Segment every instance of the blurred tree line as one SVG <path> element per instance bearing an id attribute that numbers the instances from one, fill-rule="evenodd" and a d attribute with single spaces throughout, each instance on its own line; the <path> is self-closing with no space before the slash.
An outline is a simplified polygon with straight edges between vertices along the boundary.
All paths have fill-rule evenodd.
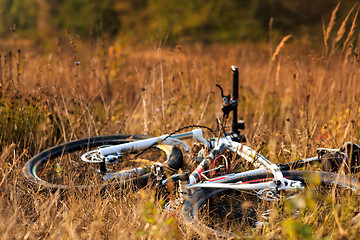
<path id="1" fill-rule="evenodd" d="M 65 30 L 69 30 L 84 39 L 101 34 L 105 34 L 110 37 L 118 37 L 132 41 L 139 41 L 165 39 L 171 43 L 175 43 L 179 40 L 193 40 L 207 42 L 263 41 L 268 38 L 269 28 L 269 23 L 272 22 L 271 27 L 274 35 L 292 34 L 301 37 L 322 38 L 322 22 L 327 23 L 333 9 L 338 4 L 339 0 L 294 0 L 290 1 L 276 0 L 198 0 L 194 1 L 174 0 L 0 0 L 0 37 L 8 36 L 10 27 L 16 26 L 17 33 L 27 37 L 40 38 L 46 38 L 63 34 Z M 341 3 L 338 16 L 343 18 L 347 13 L 358 1 L 348 0 Z"/>

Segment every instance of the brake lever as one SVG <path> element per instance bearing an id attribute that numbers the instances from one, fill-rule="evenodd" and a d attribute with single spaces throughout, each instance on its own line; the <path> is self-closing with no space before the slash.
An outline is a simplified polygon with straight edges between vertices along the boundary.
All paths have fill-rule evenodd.
<path id="1" fill-rule="evenodd" d="M 223 99 L 225 96 L 223 93 L 223 91 L 222 87 L 218 84 L 216 84 L 216 88 L 217 86 L 221 91 L 221 95 Z"/>
<path id="2" fill-rule="evenodd" d="M 229 105 L 231 102 L 230 95 L 225 96 L 223 92 L 223 90 L 221 86 L 217 84 L 216 85 L 221 91 L 221 95 L 224 102 L 224 105 Z"/>

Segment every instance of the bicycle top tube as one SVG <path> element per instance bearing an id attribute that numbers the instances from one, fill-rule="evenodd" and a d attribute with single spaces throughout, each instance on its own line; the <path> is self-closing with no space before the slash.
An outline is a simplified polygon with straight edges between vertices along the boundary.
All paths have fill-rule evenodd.
<path id="1" fill-rule="evenodd" d="M 203 137 L 203 131 L 200 129 L 195 129 L 189 132 L 182 133 L 171 135 L 171 138 L 175 138 L 180 140 L 189 138 L 193 138 L 204 144 L 205 147 L 208 148 L 210 147 L 210 143 Z"/>
<path id="2" fill-rule="evenodd" d="M 118 154 L 124 151 L 142 150 L 159 144 L 172 145 L 179 145 L 183 147 L 186 152 L 190 151 L 186 143 L 183 142 L 182 139 L 188 139 L 193 138 L 204 144 L 207 148 L 211 144 L 203 137 L 203 133 L 201 129 L 196 129 L 189 132 L 182 133 L 176 134 L 170 136 L 166 134 L 161 136 L 126 143 L 112 146 L 106 147 L 99 149 L 101 156 L 105 156 L 113 154 Z"/>

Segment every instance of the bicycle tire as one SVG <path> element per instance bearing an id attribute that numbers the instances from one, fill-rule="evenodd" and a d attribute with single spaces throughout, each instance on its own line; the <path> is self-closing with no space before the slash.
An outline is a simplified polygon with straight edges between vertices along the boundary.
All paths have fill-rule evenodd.
<path id="1" fill-rule="evenodd" d="M 143 135 L 121 135 L 112 135 L 92 137 L 77 140 L 61 144 L 42 151 L 30 159 L 23 168 L 23 175 L 32 183 L 41 187 L 53 190 L 59 189 L 64 190 L 71 188 L 81 189 L 92 188 L 104 188 L 109 186 L 122 187 L 134 186 L 135 187 L 144 187 L 150 180 L 154 178 L 154 174 L 150 172 L 142 175 L 135 175 L 122 179 L 118 179 L 111 181 L 105 182 L 97 171 L 99 164 L 87 163 L 80 159 L 80 155 L 85 152 L 103 145 L 114 145 L 149 138 L 149 136 Z M 181 150 L 176 147 L 169 148 L 173 146 L 163 146 L 160 148 L 147 149 L 145 155 L 152 158 L 151 162 L 164 162 L 170 169 L 175 170 L 179 169 L 182 165 L 183 161 Z M 122 166 L 112 166 L 115 171 L 121 171 L 125 162 L 121 161 Z M 143 165 L 145 160 L 150 161 L 146 159 L 140 159 L 138 164 Z M 127 169 L 131 171 L 134 167 L 130 166 Z M 135 155 L 133 152 L 128 155 Z"/>
<path id="2" fill-rule="evenodd" d="M 237 195 L 229 195 L 230 202 L 226 202 L 227 194 L 240 193 L 239 191 L 227 189 L 215 189 L 205 188 L 198 191 L 185 200 L 181 209 L 181 213 L 185 221 L 191 225 L 197 234 L 204 237 L 214 236 L 224 238 L 239 237 L 243 237 L 249 234 L 245 231 L 252 227 L 256 227 L 251 222 L 256 214 L 256 209 L 250 209 L 252 203 L 246 203 Z M 316 172 L 321 180 L 321 186 L 329 185 L 332 187 L 340 187 L 346 190 L 351 190 L 355 195 L 356 202 L 360 202 L 357 195 L 360 194 L 360 184 L 358 180 L 345 175 L 336 174 L 327 172 Z M 283 176 L 289 179 L 302 181 L 307 186 L 309 186 L 307 178 L 315 172 L 301 171 L 283 171 Z M 271 178 L 268 174 L 255 174 L 246 176 L 234 178 L 223 182 L 233 183 L 241 181 L 244 182 L 256 182 Z M 240 210 L 234 207 L 238 203 Z M 244 206 L 250 206 L 250 207 L 244 210 Z M 224 206 L 220 205 L 224 201 Z M 229 221 L 234 219 L 234 223 Z M 269 211 L 265 208 L 264 212 Z M 356 217 L 353 217 L 353 223 Z M 248 218 L 244 220 L 244 216 Z M 226 203 L 230 206 L 225 206 Z M 226 211 L 230 209 L 232 211 Z M 231 206 L 231 208 L 226 208 Z"/>

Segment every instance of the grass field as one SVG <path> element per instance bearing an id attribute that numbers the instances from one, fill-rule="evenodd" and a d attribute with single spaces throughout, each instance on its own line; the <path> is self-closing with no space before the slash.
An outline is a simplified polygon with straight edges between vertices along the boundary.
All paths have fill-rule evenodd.
<path id="1" fill-rule="evenodd" d="M 0 234 L 2 239 L 120 239 L 170 239 L 174 238 L 195 239 L 190 227 L 181 223 L 176 211 L 172 213 L 165 211 L 150 188 L 131 194 L 127 191 L 109 191 L 104 196 L 94 191 L 78 193 L 71 192 L 64 195 L 41 192 L 28 185 L 21 172 L 24 163 L 32 156 L 42 150 L 59 143 L 90 136 L 120 133 L 135 133 L 155 135 L 170 132 L 187 124 L 200 124 L 215 128 L 215 117 L 222 114 L 220 93 L 214 84 L 220 84 L 229 94 L 231 87 L 231 65 L 238 65 L 240 74 L 239 115 L 246 123 L 245 133 L 249 146 L 257 150 L 261 144 L 261 152 L 273 162 L 285 162 L 314 155 L 317 147 L 339 147 L 346 141 L 360 142 L 360 65 L 357 45 L 341 47 L 334 51 L 339 44 L 329 37 L 321 50 L 306 47 L 297 41 L 266 44 L 212 45 L 195 44 L 191 45 L 180 45 L 171 48 L 156 44 L 152 47 L 132 47 L 103 42 L 83 43 L 68 34 L 69 42 L 59 43 L 49 52 L 20 40 L 8 39 L 2 41 L 0 69 L 0 110 L 0 141 L 2 150 L 0 156 Z M 351 227 L 347 213 L 360 210 L 356 202 L 344 195 L 344 206 L 335 207 L 330 216 L 320 220 L 316 212 L 308 211 L 296 219 L 287 219 L 274 223 L 274 228 L 252 233 L 254 238 L 305 239 L 360 239 L 360 226 Z"/>

